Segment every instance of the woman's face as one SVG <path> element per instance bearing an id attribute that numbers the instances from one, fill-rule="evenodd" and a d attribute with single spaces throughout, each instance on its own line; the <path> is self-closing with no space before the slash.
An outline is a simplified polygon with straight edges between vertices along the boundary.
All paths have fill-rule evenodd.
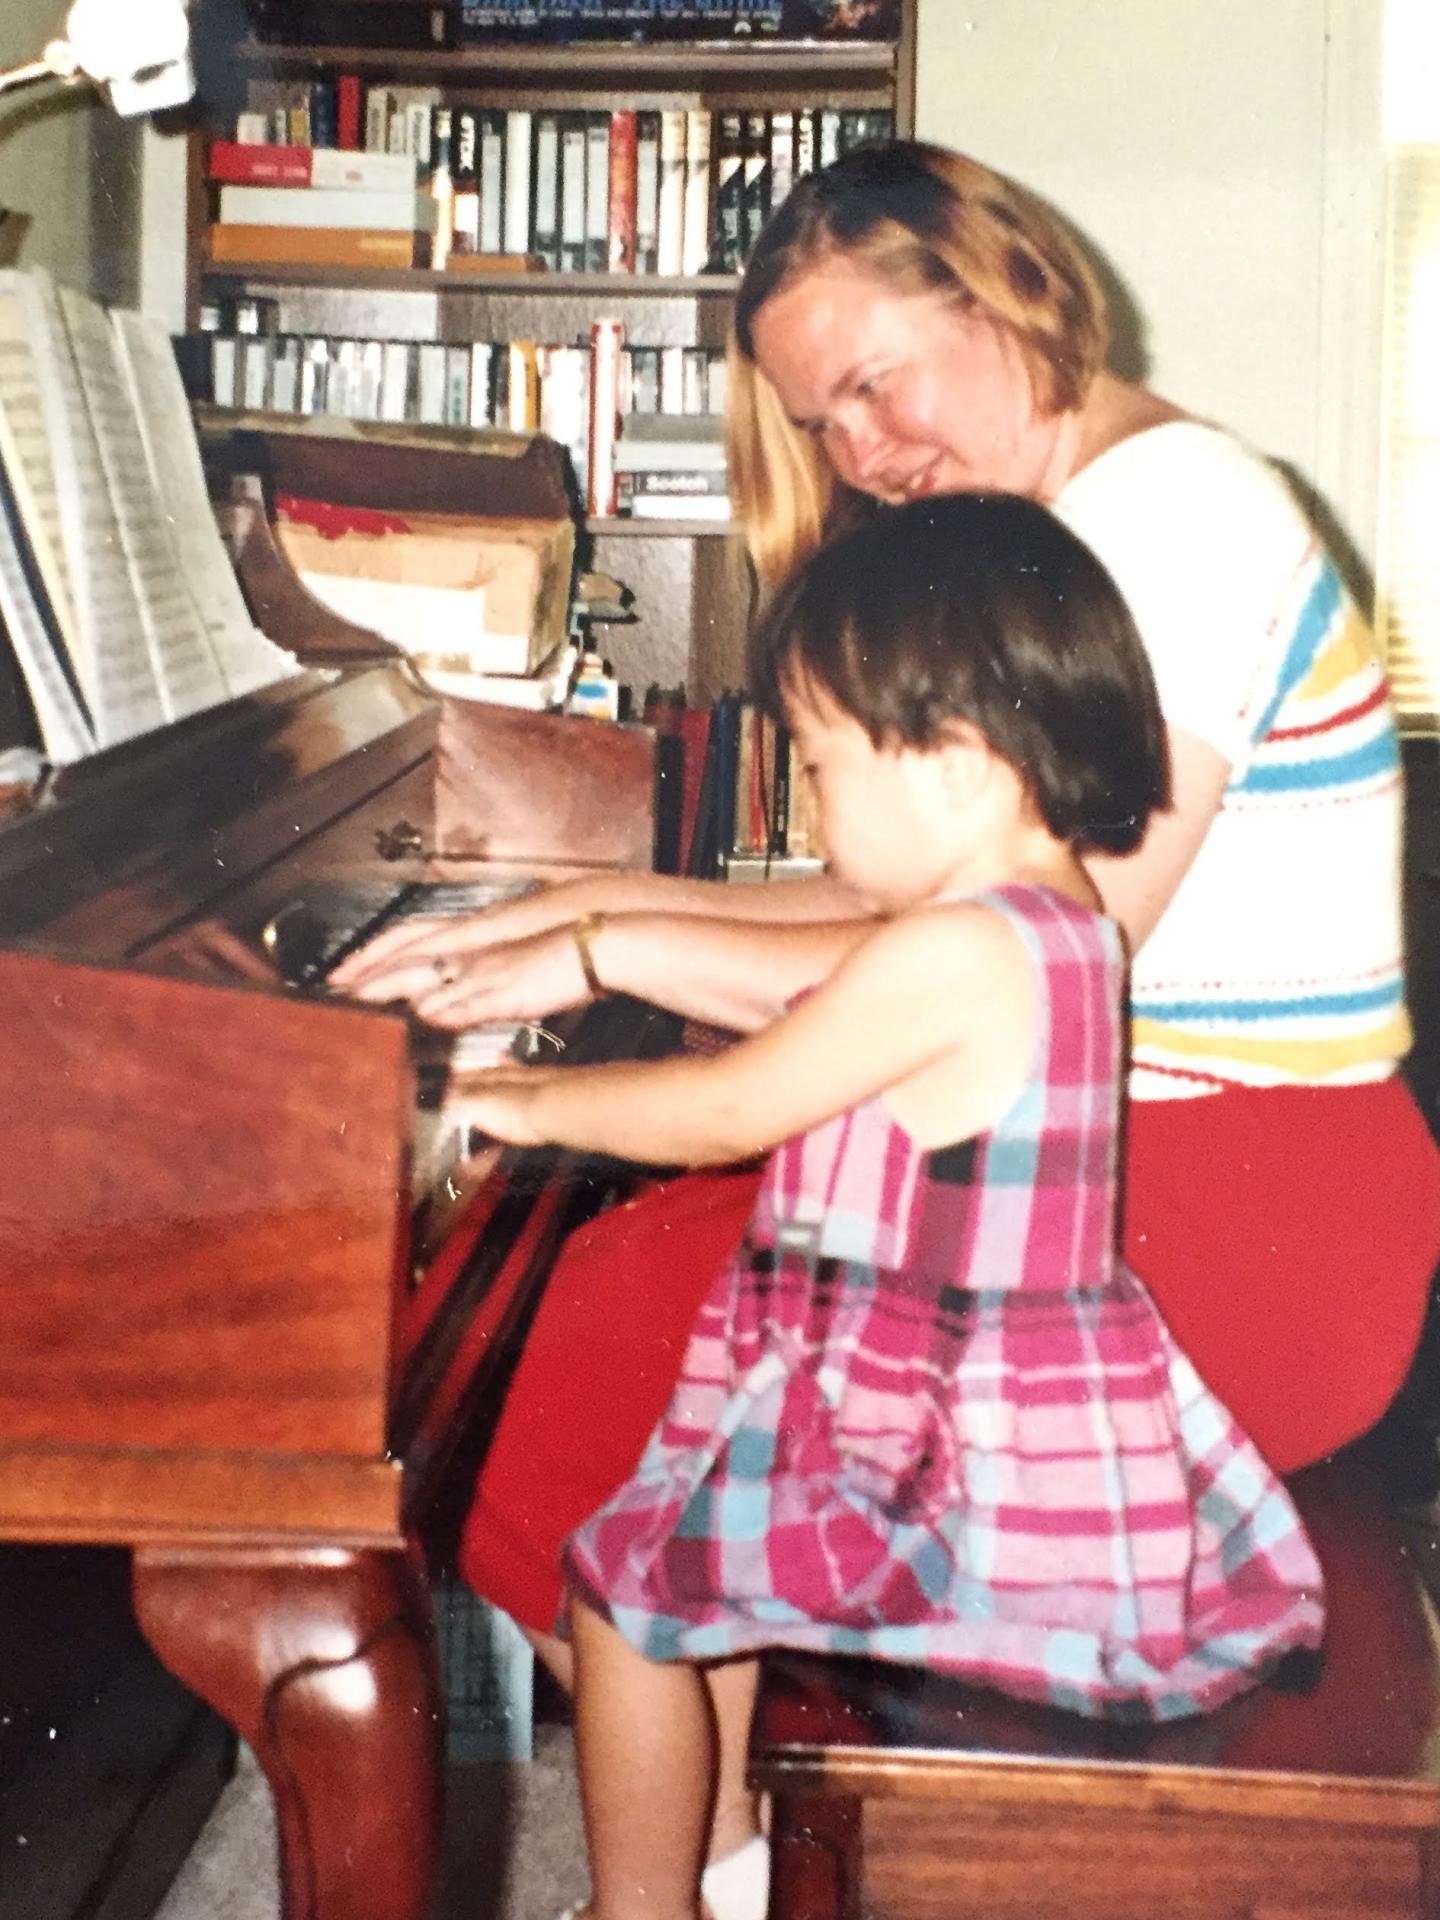
<path id="1" fill-rule="evenodd" d="M 1036 415 L 1028 373 L 1011 333 L 982 310 L 967 310 L 942 294 L 900 295 L 837 256 L 808 269 L 765 302 L 752 323 L 757 362 L 794 424 L 813 438 L 837 476 L 852 488 L 889 503 L 951 492 L 998 491 L 1041 497 L 1060 421 Z"/>

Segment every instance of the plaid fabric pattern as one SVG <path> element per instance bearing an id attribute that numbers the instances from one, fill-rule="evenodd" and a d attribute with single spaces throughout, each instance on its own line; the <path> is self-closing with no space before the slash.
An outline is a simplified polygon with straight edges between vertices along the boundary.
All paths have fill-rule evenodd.
<path id="1" fill-rule="evenodd" d="M 1006 887 L 980 897 L 1019 930 L 1037 971 L 1042 1012 L 1033 1070 L 1010 1110 L 990 1133 L 945 1151 L 922 1152 L 875 1101 L 776 1150 L 746 1246 L 716 1284 L 695 1326 L 676 1392 L 634 1476 L 568 1543 L 571 1585 L 650 1658 L 706 1659 L 778 1644 L 919 1663 L 1089 1715 L 1172 1718 L 1217 1706 L 1292 1647 L 1318 1645 L 1322 1623 L 1319 1567 L 1284 1488 L 1175 1346 L 1147 1293 L 1114 1254 L 1114 1167 L 1124 963 L 1114 926 L 1044 888 Z"/>

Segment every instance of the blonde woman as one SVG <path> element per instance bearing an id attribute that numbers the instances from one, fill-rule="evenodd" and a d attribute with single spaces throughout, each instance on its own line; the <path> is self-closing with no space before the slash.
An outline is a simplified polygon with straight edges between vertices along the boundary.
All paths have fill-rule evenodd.
<path id="1" fill-rule="evenodd" d="M 762 578 L 777 585 L 831 533 L 898 502 L 951 492 L 1008 491 L 1048 504 L 1098 554 L 1129 604 L 1157 683 L 1168 733 L 1173 799 L 1131 854 L 1086 856 L 1090 876 L 1133 953 L 1124 1249 L 1199 1371 L 1280 1472 L 1312 1462 L 1370 1427 L 1402 1383 L 1440 1244 L 1440 1166 L 1423 1120 L 1396 1072 L 1408 1045 L 1399 919 L 1401 773 L 1383 673 L 1333 562 L 1276 471 L 1233 438 L 1106 370 L 1106 314 L 1093 272 L 1063 225 L 1034 198 L 984 166 L 933 146 L 898 143 L 858 151 L 799 183 L 764 231 L 739 290 L 730 371 L 732 481 L 741 525 Z M 560 1543 L 629 1473 L 671 1386 L 690 1320 L 745 1217 L 753 1175 L 679 1181 L 636 1224 L 606 1223 L 543 1309 L 480 1485 L 468 1543 L 470 1577 L 534 1628 L 553 1627 L 561 1600 Z M 749 1033 L 831 972 L 874 922 L 837 878 L 741 889 L 643 875 L 570 882 L 457 926 L 400 929 L 351 962 L 346 983 L 371 998 L 405 995 L 437 1025 L 539 1014 L 589 998 L 595 981 Z M 715 1851 L 733 1847 L 747 1821 L 739 1760 L 722 1788 Z M 575 1321 L 607 1341 L 605 1365 L 578 1359 Z"/>

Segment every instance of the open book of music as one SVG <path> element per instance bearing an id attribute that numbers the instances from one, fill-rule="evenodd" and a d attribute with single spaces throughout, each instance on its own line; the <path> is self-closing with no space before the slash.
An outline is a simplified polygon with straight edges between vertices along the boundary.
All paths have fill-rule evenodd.
<path id="1" fill-rule="evenodd" d="M 7 643 L 0 666 L 0 774 L 21 779 L 26 758 L 62 766 L 295 672 L 295 660 L 252 623 L 209 503 L 193 423 L 168 338 L 158 323 L 139 313 L 106 309 L 35 271 L 0 271 L 0 611 Z"/>

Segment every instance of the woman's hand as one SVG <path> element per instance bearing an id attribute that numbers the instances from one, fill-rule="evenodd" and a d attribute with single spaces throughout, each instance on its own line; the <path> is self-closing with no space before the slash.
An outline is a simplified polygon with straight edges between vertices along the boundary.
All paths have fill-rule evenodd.
<path id="1" fill-rule="evenodd" d="M 591 996 L 568 920 L 559 927 L 501 944 L 468 944 L 476 923 L 430 922 L 426 934 L 378 956 L 379 940 L 333 975 L 331 983 L 367 1001 L 408 1001 L 422 1022 L 452 1032 L 493 1021 L 534 1020 L 588 1003 Z"/>
<path id="2" fill-rule="evenodd" d="M 432 984 L 442 961 L 454 960 L 566 926 L 589 910 L 586 880 L 537 889 L 462 917 L 417 916 L 398 920 L 337 966 L 328 978 L 334 988 L 367 999 L 410 998 L 404 990 L 395 991 L 389 984 L 402 969 L 430 971 Z"/>

